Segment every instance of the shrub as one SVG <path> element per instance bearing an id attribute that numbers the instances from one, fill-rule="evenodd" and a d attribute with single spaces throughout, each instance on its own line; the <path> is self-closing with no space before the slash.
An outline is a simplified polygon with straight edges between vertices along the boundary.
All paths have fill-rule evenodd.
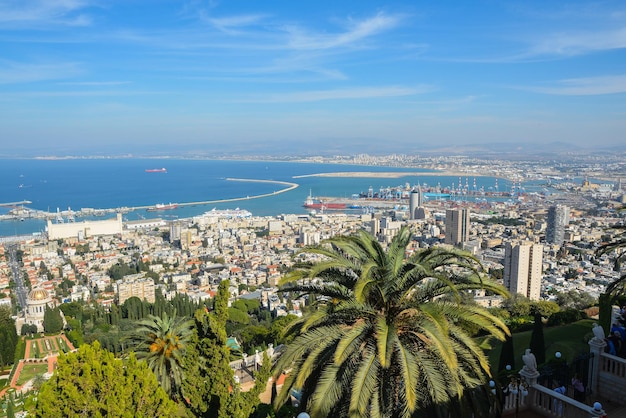
<path id="1" fill-rule="evenodd" d="M 563 311 L 557 312 L 553 314 L 549 317 L 547 325 L 549 326 L 553 326 L 569 324 L 587 318 L 587 315 L 582 311 L 577 310 L 573 309 L 569 309 Z"/>

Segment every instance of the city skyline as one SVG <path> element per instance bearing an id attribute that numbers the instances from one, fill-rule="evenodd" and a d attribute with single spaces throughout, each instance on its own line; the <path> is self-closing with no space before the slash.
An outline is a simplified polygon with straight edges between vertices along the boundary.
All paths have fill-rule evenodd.
<path id="1" fill-rule="evenodd" d="M 623 147 L 622 132 L 626 131 L 626 5 L 616 1 L 545 4 L 539 1 L 496 3 L 482 1 L 446 5 L 393 1 L 381 5 L 368 2 L 265 3 L 140 1 L 109 4 L 88 0 L 11 2 L 0 4 L 0 102 L 3 154 L 159 153 L 205 151 L 244 153 L 373 151 L 384 141 L 385 151 L 415 153 L 425 149 L 492 144 L 522 152 L 536 149 L 537 144 L 558 143 L 576 149 Z"/>

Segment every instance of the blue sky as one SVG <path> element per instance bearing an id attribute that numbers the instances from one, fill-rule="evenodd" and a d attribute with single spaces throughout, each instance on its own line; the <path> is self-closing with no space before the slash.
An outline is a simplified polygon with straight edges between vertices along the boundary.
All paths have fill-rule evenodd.
<path id="1" fill-rule="evenodd" d="M 513 150 L 556 141 L 584 147 L 623 145 L 626 128 L 626 1 L 454 1 L 450 2 L 398 1 L 315 1 L 13 0 L 0 1 L 0 153 L 172 152 L 189 150 L 262 153 L 341 151 L 417 152 L 421 149 L 447 145 L 510 143 Z"/>

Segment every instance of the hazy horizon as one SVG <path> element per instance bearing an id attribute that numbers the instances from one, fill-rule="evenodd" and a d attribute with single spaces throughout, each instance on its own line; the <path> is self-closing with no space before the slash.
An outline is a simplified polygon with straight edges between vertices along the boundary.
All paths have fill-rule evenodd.
<path id="1" fill-rule="evenodd" d="M 516 2 L 455 2 L 451 4 L 424 4 L 407 1 L 389 1 L 376 6 L 370 2 L 294 2 L 144 1 L 105 3 L 93 0 L 43 0 L 28 2 L 9 0 L 0 4 L 0 128 L 2 155 L 175 154 L 199 152 L 262 155 L 395 152 L 406 153 L 461 147 L 529 151 L 550 143 L 575 150 L 624 149 L 626 126 L 626 4 L 618 1 Z"/>

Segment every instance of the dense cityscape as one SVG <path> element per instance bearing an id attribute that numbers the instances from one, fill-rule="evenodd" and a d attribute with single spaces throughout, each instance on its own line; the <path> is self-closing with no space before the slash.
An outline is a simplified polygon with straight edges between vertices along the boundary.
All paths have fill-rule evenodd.
<path id="1" fill-rule="evenodd" d="M 442 2 L 333 0 L 301 1 L 139 0 L 111 2 L 96 0 L 1 0 L 0 9 L 0 417 L 351 418 L 626 418 L 626 4 L 623 0 L 503 1 Z"/>
<path id="2" fill-rule="evenodd" d="M 426 167 L 466 175 L 487 175 L 548 181 L 559 193 L 529 193 L 520 189 L 510 191 L 508 200 L 427 198 L 420 185 L 407 185 L 400 195 L 368 198 L 393 201 L 357 214 L 330 210 L 314 210 L 307 214 L 258 217 L 245 210 L 214 210 L 197 217 L 167 221 L 160 217 L 124 222 L 120 214 L 109 219 L 60 223 L 50 218 L 46 233 L 29 237 L 3 237 L 0 271 L 1 305 L 5 311 L 3 334 L 8 336 L 7 323 L 22 340 L 5 338 L 3 352 L 5 405 L 35 412 L 34 395 L 53 374 L 59 353 L 73 351 L 90 343 L 119 357 L 142 348 L 132 337 L 148 318 L 174 321 L 177 314 L 192 318 L 198 308 L 214 312 L 221 291 L 225 298 L 224 343 L 232 376 L 223 378 L 240 386 L 242 393 L 254 393 L 255 401 L 247 399 L 247 410 L 220 412 L 240 416 L 290 416 L 299 410 L 300 394 L 292 387 L 290 407 L 271 411 L 260 406 L 272 403 L 272 393 L 280 392 L 288 367 L 267 382 L 269 369 L 262 369 L 263 359 L 277 359 L 291 339 L 280 331 L 290 322 L 316 311 L 307 292 L 285 291 L 285 279 L 304 262 L 322 263 L 325 258 L 305 251 L 336 238 L 366 231 L 386 250 L 405 229 L 411 236 L 406 243 L 406 256 L 435 248 L 460 249 L 480 263 L 481 269 L 512 294 L 514 299 L 482 288 L 466 291 L 465 302 L 481 306 L 504 320 L 514 334 L 533 325 L 532 312 L 539 313 L 547 323 L 569 311 L 571 320 L 586 320 L 587 334 L 592 331 L 588 316 L 598 316 L 598 302 L 621 276 L 620 253 L 599 251 L 604 244 L 619 241 L 624 218 L 625 191 L 621 180 L 625 167 L 621 161 L 601 164 L 590 159 L 568 162 L 490 161 L 457 156 L 432 159 Z M 409 156 L 362 156 L 323 158 L 324 163 L 358 162 L 362 164 L 418 166 Z M 178 414 L 198 414 L 184 392 L 184 383 L 176 389 L 158 380 L 178 406 Z M 46 416 L 38 404 L 35 414 Z M 491 363 L 492 371 L 501 366 Z M 619 349 L 612 354 L 624 356 Z"/>

